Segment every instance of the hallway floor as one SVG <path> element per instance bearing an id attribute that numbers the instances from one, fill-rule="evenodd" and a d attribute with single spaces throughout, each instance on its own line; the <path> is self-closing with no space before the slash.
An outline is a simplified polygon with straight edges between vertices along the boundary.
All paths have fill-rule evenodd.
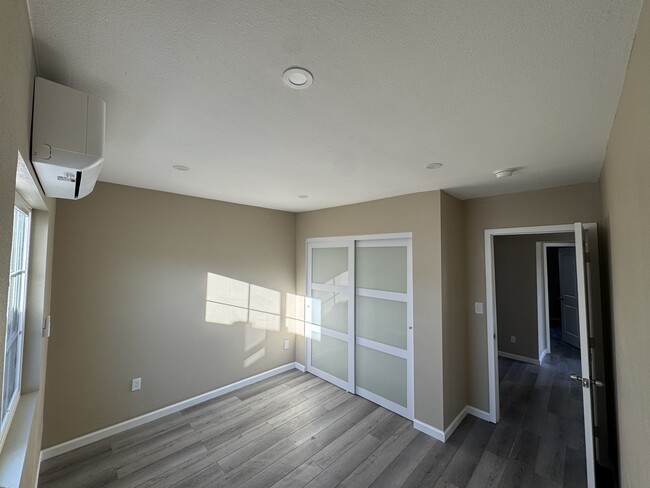
<path id="1" fill-rule="evenodd" d="M 501 420 L 494 430 L 504 430 L 503 439 L 504 451 L 512 444 L 501 486 L 555 486 L 578 487 L 586 486 L 586 470 L 582 394 L 580 384 L 569 379 L 569 374 L 573 372 L 580 373 L 580 351 L 561 340 L 561 335 L 556 329 L 551 328 L 551 354 L 546 355 L 541 366 L 529 364 L 499 357 Z"/>

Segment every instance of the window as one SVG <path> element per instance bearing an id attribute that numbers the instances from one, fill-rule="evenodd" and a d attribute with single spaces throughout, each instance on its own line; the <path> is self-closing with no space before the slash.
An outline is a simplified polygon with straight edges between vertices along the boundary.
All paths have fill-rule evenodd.
<path id="1" fill-rule="evenodd" d="M 16 195 L 16 204 L 14 208 L 14 216 L 10 272 L 10 278 L 9 282 L 4 353 L 4 365 L 2 385 L 2 395 L 0 415 L 3 438 L 19 399 L 22 368 L 23 337 L 25 320 L 28 256 L 29 250 L 30 222 L 31 210 L 19 195 Z"/>

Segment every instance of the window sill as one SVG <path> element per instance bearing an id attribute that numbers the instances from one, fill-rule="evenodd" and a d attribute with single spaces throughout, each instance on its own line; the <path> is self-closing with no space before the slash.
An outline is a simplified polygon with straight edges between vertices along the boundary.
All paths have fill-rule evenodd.
<path id="1" fill-rule="evenodd" d="M 38 392 L 35 392 L 21 395 L 15 414 L 9 427 L 9 431 L 0 455 L 0 487 L 14 488 L 20 486 L 24 465 L 26 460 L 29 441 L 38 399 Z"/>

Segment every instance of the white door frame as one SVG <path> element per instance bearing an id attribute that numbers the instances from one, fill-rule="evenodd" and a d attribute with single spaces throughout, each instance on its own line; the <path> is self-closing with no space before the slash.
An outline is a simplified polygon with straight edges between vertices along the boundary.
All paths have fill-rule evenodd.
<path id="1" fill-rule="evenodd" d="M 310 248 L 317 247 L 326 247 L 348 244 L 349 291 L 348 314 L 348 336 L 353 339 L 348 341 L 348 383 L 344 384 L 339 380 L 321 371 L 315 371 L 311 363 L 311 330 L 313 326 L 306 320 L 305 331 L 306 369 L 348 391 L 365 397 L 378 404 L 398 413 L 410 420 L 414 420 L 414 376 L 413 309 L 413 277 L 412 232 L 402 233 L 376 234 L 333 237 L 307 238 L 306 243 L 306 262 L 307 270 L 306 277 L 307 281 L 306 285 L 307 297 L 311 296 L 311 257 Z M 389 353 L 394 352 L 390 346 L 384 346 L 366 339 L 356 337 L 355 326 L 355 299 L 357 292 L 354 270 L 356 248 L 366 245 L 388 246 L 397 242 L 407 247 L 407 353 L 405 359 L 407 359 L 407 407 L 405 408 L 357 387 L 355 383 L 355 347 L 357 343 L 364 344 L 368 342 L 372 342 L 374 347 L 383 348 Z M 376 292 L 372 294 L 385 295 L 385 298 L 391 299 L 391 292 Z"/>
<path id="2" fill-rule="evenodd" d="M 536 243 L 537 271 L 537 296 L 538 318 L 538 338 L 544 338 L 544 343 L 538 344 L 539 356 L 540 365 L 546 354 L 551 353 L 550 328 L 549 298 L 548 295 L 548 267 L 547 248 L 575 247 L 575 242 L 549 242 L 539 241 Z"/>
<path id="3" fill-rule="evenodd" d="M 590 371 L 590 362 L 589 345 L 593 330 L 600 330 L 601 313 L 600 308 L 597 238 L 597 223 L 576 223 L 574 224 L 496 229 L 485 229 L 486 302 L 487 320 L 488 373 L 489 391 L 489 420 L 496 424 L 500 418 L 499 397 L 497 342 L 497 330 L 494 255 L 494 237 L 501 235 L 517 235 L 571 233 L 576 236 L 576 269 L 578 277 L 578 285 L 580 314 L 581 358 L 582 376 L 589 381 Z M 583 403 L 585 423 L 585 444 L 588 488 L 595 487 L 594 470 L 595 451 L 593 443 L 592 418 L 592 400 L 588 389 L 583 389 Z M 596 257 L 594 266 L 587 268 L 585 264 L 583 241 L 583 229 L 593 232 L 593 240 L 589 239 L 588 245 L 593 246 L 589 251 Z M 591 307 L 587 306 L 588 295 L 592 302 Z M 581 284 L 580 276 L 587 276 Z"/>

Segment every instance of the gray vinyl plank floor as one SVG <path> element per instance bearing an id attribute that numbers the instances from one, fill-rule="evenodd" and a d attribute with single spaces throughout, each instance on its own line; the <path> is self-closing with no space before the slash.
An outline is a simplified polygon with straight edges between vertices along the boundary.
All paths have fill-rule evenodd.
<path id="1" fill-rule="evenodd" d="M 309 374 L 291 371 L 237 391 L 43 462 L 39 482 L 40 487 L 311 487 L 528 487 L 585 487 L 584 438 L 580 439 L 571 423 L 582 420 L 580 393 L 567 379 L 569 371 L 579 370 L 579 357 L 573 348 L 555 341 L 553 351 L 540 366 L 499 358 L 502 420 L 496 426 L 467 415 L 447 443 L 441 443 L 414 429 L 407 420 L 360 397 L 349 394 Z"/>

